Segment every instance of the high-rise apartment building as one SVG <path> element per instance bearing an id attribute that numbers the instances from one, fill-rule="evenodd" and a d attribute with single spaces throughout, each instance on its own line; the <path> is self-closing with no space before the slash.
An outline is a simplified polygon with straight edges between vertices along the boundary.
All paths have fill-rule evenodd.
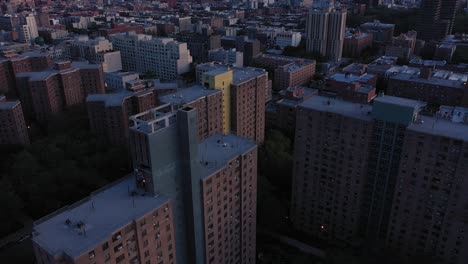
<path id="1" fill-rule="evenodd" d="M 468 182 L 467 176 L 468 166 L 468 109 L 459 107 L 441 107 L 440 111 L 433 117 L 419 116 L 417 120 L 408 126 L 405 134 L 399 167 L 396 176 L 395 193 L 389 221 L 389 231 L 387 237 L 388 245 L 408 256 L 432 256 L 439 263 L 452 263 L 457 264 L 468 263 L 468 253 L 465 249 L 468 244 L 468 238 L 466 234 L 468 226 L 467 221 L 468 209 L 467 204 Z"/>
<path id="2" fill-rule="evenodd" d="M 94 192 L 88 197 L 72 205 L 63 208 L 34 222 L 32 235 L 33 247 L 37 263 L 46 264 L 60 263 L 75 264 L 93 263 L 97 264 L 118 263 L 153 263 L 172 264 L 176 263 L 173 205 L 168 196 L 162 194 L 156 195 L 151 195 L 140 188 L 141 184 L 134 176 L 128 176 Z"/>
<path id="3" fill-rule="evenodd" d="M 197 110 L 188 105 L 174 112 L 171 105 L 164 105 L 132 117 L 134 124 L 130 129 L 130 147 L 135 168 L 138 172 L 139 181 L 147 192 L 155 194 L 167 194 L 173 201 L 174 225 L 177 259 L 178 263 L 255 263 L 256 181 L 257 146 L 253 141 L 233 135 L 213 135 L 202 141 L 198 140 Z"/>
<path id="4" fill-rule="evenodd" d="M 245 137 L 255 141 L 258 143 L 262 143 L 264 139 L 265 121 L 265 111 L 266 95 L 270 93 L 271 87 L 271 83 L 268 79 L 268 74 L 264 69 L 252 68 L 238 68 L 216 63 L 205 63 L 197 66 L 196 71 L 197 77 L 197 81 L 207 88 L 221 90 L 223 97 L 223 133 L 233 133 L 239 136 Z"/>
<path id="5" fill-rule="evenodd" d="M 109 37 L 115 49 L 121 51 L 122 64 L 122 68 L 127 71 L 136 71 L 140 73 L 144 73 L 151 72 L 157 75 L 157 77 L 163 80 L 175 80 L 179 75 L 189 71 L 192 59 L 186 43 L 181 43 L 169 38 L 154 38 L 149 35 L 131 33 L 114 34 Z"/>
<path id="6" fill-rule="evenodd" d="M 86 99 L 86 103 L 91 130 L 102 140 L 115 145 L 127 145 L 128 141 L 128 129 L 130 124 L 129 119 L 130 116 L 146 111 L 157 106 L 157 95 L 154 88 L 147 88 L 145 83 L 142 81 L 133 86 L 129 86 L 128 89 L 119 91 L 115 93 L 99 94 L 91 94 Z"/>
<path id="7" fill-rule="evenodd" d="M 418 38 L 428 41 L 433 40 L 440 40 L 452 33 L 453 26 L 455 18 L 456 11 L 458 6 L 458 0 L 449 0 L 445 1 L 439 0 L 423 0 L 421 3 L 421 14 L 416 29 L 418 33 Z"/>
<path id="8" fill-rule="evenodd" d="M 421 106 L 421 102 L 390 96 L 383 96 L 375 98 L 373 106 L 337 100 L 320 96 L 315 96 L 298 105 L 295 138 L 295 155 L 291 217 L 296 228 L 327 240 L 355 243 L 362 237 L 371 238 L 385 238 L 387 230 L 398 168 L 400 160 L 405 128 L 414 120 Z"/>
<path id="9" fill-rule="evenodd" d="M 334 1 L 327 1 L 321 0 L 310 9 L 306 19 L 306 50 L 310 53 L 317 53 L 331 60 L 338 61 L 342 58 L 343 45 L 345 36 L 346 19 L 347 13 L 346 9 L 336 6 L 335 5 Z"/>
<path id="10" fill-rule="evenodd" d="M 381 96 L 374 99 L 371 115 L 373 119 L 373 128 L 372 133 L 369 138 L 371 143 L 369 150 L 367 164 L 367 175 L 363 197 L 363 204 L 361 218 L 361 231 L 366 238 L 372 239 L 383 239 L 387 236 L 389 222 L 399 165 L 402 155 L 402 150 L 406 129 L 412 122 L 416 120 L 420 110 L 426 104 L 419 101 L 390 96 Z"/>
<path id="11" fill-rule="evenodd" d="M 56 63 L 53 69 L 37 72 L 21 72 L 16 75 L 16 79 L 18 94 L 20 99 L 23 104 L 23 108 L 27 119 L 34 119 L 40 121 L 46 121 L 52 114 L 57 113 L 69 106 L 84 103 L 87 95 L 95 93 L 104 93 L 105 91 L 102 66 L 83 63 L 72 63 L 66 61 Z"/>
<path id="12" fill-rule="evenodd" d="M 208 89 L 205 87 L 198 85 L 192 86 L 193 87 L 179 89 L 174 93 L 167 94 L 159 97 L 158 100 L 160 104 L 171 104 L 176 108 L 181 108 L 188 106 L 197 109 L 198 119 L 198 139 L 201 141 L 213 135 L 223 133 L 223 95 L 221 91 L 216 89 Z"/>
<path id="13" fill-rule="evenodd" d="M 366 178 L 368 153 L 372 131 L 372 118 L 369 114 L 371 107 L 367 105 L 359 106 L 353 103 L 335 100 L 320 96 L 315 96 L 300 103 L 296 110 L 297 116 L 295 136 L 294 161 L 292 192 L 291 219 L 295 228 L 326 240 L 353 242 L 359 237 L 359 222 L 362 200 L 362 195 Z"/>
<path id="14" fill-rule="evenodd" d="M 0 95 L 0 145 L 5 145 L 16 144 L 25 145 L 29 144 L 29 140 L 27 128 L 24 117 L 23 112 L 20 101 L 17 100 L 7 101 L 5 96 Z"/>
<path id="15" fill-rule="evenodd" d="M 0 93 L 11 94 L 16 94 L 16 82 L 15 77 L 17 73 L 23 72 L 38 71 L 42 71 L 52 66 L 52 60 L 48 54 L 44 52 L 34 51 L 24 52 L 19 55 L 14 52 L 4 52 L 3 56 L 0 60 L 0 81 L 2 84 L 0 87 Z"/>

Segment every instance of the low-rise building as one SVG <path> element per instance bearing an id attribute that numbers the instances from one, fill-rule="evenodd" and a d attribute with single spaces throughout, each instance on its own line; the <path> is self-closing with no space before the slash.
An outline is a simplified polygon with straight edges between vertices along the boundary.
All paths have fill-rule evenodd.
<path id="1" fill-rule="evenodd" d="M 440 105 L 461 106 L 468 107 L 468 74 L 464 73 L 456 73 L 444 70 L 433 70 L 430 68 L 417 69 L 419 68 L 405 68 L 393 71 L 390 68 L 388 75 L 388 82 L 387 93 L 391 95 L 423 101 L 433 104 Z"/>
<path id="2" fill-rule="evenodd" d="M 275 81 L 274 83 L 275 89 L 280 90 L 295 86 L 301 86 L 306 84 L 312 79 L 315 74 L 316 66 L 316 62 L 311 60 L 297 60 L 293 62 L 285 65 L 280 66 L 275 70 L 274 77 Z"/>

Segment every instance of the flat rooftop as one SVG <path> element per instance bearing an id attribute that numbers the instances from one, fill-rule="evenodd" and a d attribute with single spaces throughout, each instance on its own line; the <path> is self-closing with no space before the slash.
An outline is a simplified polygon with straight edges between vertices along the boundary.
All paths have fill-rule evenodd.
<path id="1" fill-rule="evenodd" d="M 202 74 L 213 75 L 213 76 L 221 74 L 229 70 L 233 70 L 233 84 L 236 85 L 257 77 L 267 74 L 267 71 L 263 69 L 251 67 L 231 67 L 225 64 L 219 63 L 207 63 L 197 66 L 197 67 L 206 71 Z"/>
<path id="2" fill-rule="evenodd" d="M 303 108 L 316 110 L 326 112 L 336 113 L 341 115 L 363 120 L 372 120 L 371 111 L 372 113 L 372 106 L 368 105 L 339 100 L 321 96 L 314 96 L 298 105 Z"/>
<path id="3" fill-rule="evenodd" d="M 104 102 L 105 106 L 108 107 L 117 106 L 121 106 L 124 99 L 132 96 L 136 94 L 127 90 L 121 90 L 121 91 L 117 93 L 97 94 L 90 94 L 86 99 L 87 102 Z"/>
<path id="4" fill-rule="evenodd" d="M 343 74 L 345 73 L 336 73 L 331 76 L 330 79 L 340 82 L 348 83 L 361 82 L 367 82 L 375 78 L 375 75 L 373 74 L 365 73 L 361 75 L 354 75 L 349 73 Z"/>
<path id="5" fill-rule="evenodd" d="M 439 136 L 443 136 L 468 142 L 468 125 L 466 124 L 453 122 L 449 120 L 447 120 L 426 116 L 419 115 L 419 121 L 411 123 L 407 129 L 427 134 Z"/>
<path id="6" fill-rule="evenodd" d="M 257 146 L 255 142 L 245 138 L 230 134 L 228 135 L 217 134 L 210 137 L 203 142 L 199 144 L 198 151 L 201 168 L 201 178 L 204 179 L 228 164 L 230 160 L 231 160 Z"/>
<path id="7" fill-rule="evenodd" d="M 436 85 L 455 88 L 461 89 L 465 89 L 465 84 L 468 80 L 468 73 L 455 73 L 450 71 L 442 70 L 436 70 L 431 73 L 431 77 L 427 78 L 421 78 L 419 69 L 416 71 L 409 72 L 408 70 L 399 72 L 392 72 L 389 76 L 390 79 L 402 80 L 403 81 L 408 81 L 427 84 L 432 85 Z"/>
<path id="8" fill-rule="evenodd" d="M 169 103 L 181 105 L 186 104 L 216 93 L 221 93 L 221 91 L 216 89 L 208 89 L 200 85 L 196 85 L 191 87 L 178 89 L 177 92 L 162 96 L 158 99 L 163 103 Z"/>
<path id="9" fill-rule="evenodd" d="M 19 100 L 5 101 L 1 101 L 3 97 L 4 96 L 0 96 L 0 110 L 7 110 L 12 109 L 17 106 L 20 102 Z"/>
<path id="10" fill-rule="evenodd" d="M 93 193 L 87 198 L 60 210 L 51 215 L 39 220 L 35 222 L 33 229 L 33 236 L 32 240 L 39 245 L 46 251 L 54 256 L 63 253 L 71 257 L 77 257 L 87 252 L 103 242 L 110 239 L 112 233 L 123 226 L 157 208 L 169 201 L 169 197 L 162 195 L 155 197 L 149 195 L 142 192 L 138 192 L 133 196 L 128 193 L 137 189 L 134 177 L 128 176 L 104 188 Z M 81 220 L 85 228 L 78 228 L 76 226 Z M 67 220 L 71 221 L 71 224 L 66 224 Z"/>

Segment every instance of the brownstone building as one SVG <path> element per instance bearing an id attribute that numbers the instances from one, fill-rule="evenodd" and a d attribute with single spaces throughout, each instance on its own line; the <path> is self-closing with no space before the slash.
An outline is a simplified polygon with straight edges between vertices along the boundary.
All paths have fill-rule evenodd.
<path id="1" fill-rule="evenodd" d="M 164 195 L 146 195 L 139 188 L 136 178 L 130 175 L 95 192 L 91 196 L 72 205 L 64 208 L 35 222 L 33 226 L 33 247 L 37 263 L 42 264 L 64 263 L 68 264 L 147 263 L 176 264 L 176 258 L 172 206 L 169 198 Z"/>
<path id="2" fill-rule="evenodd" d="M 56 63 L 53 69 L 37 72 L 21 72 L 16 75 L 17 88 L 19 97 L 22 102 L 27 119 L 34 119 L 40 121 L 46 121 L 52 114 L 57 113 L 69 106 L 84 103 L 87 95 L 96 91 L 100 92 L 104 91 L 104 83 L 102 70 L 102 66 L 98 65 L 80 64 L 75 64 L 65 61 Z M 101 79 L 93 79 L 91 78 L 100 78 Z"/>
<path id="3" fill-rule="evenodd" d="M 25 145 L 29 144 L 29 140 L 27 128 L 25 122 L 23 113 L 20 101 L 17 100 L 13 101 L 7 101 L 5 96 L 0 95 L 0 145 L 6 145 L 15 144 Z"/>

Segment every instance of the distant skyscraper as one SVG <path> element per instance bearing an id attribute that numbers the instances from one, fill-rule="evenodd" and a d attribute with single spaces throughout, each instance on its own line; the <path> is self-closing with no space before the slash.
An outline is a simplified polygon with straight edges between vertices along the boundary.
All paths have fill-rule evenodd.
<path id="1" fill-rule="evenodd" d="M 321 1 L 314 4 L 307 17 L 306 22 L 306 31 L 307 47 L 306 45 L 307 52 L 319 53 L 329 59 L 336 61 L 341 60 L 344 39 L 345 35 L 346 19 L 347 14 L 346 9 L 335 7 L 334 1 Z"/>
<path id="2" fill-rule="evenodd" d="M 443 38 L 452 33 L 453 25 L 454 23 L 458 0 L 423 0 L 421 4 L 421 15 L 416 30 L 418 33 L 418 38 L 425 40 L 439 40 Z"/>

